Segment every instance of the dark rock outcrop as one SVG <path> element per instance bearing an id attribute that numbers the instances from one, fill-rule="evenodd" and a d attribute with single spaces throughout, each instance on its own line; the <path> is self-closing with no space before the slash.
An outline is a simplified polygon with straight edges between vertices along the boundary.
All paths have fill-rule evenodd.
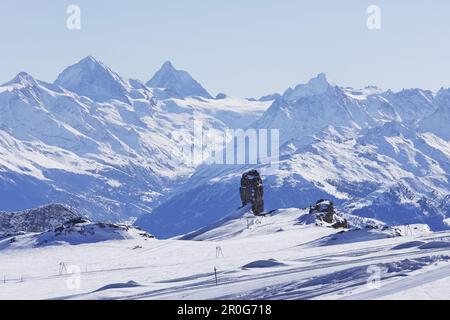
<path id="1" fill-rule="evenodd" d="M 221 93 L 217 94 L 215 99 L 217 100 L 221 100 L 227 98 L 227 95 L 224 93 Z"/>
<path id="2" fill-rule="evenodd" d="M 65 206 L 60 204 L 52 204 L 33 209 L 17 212 L 0 212 L 0 236 L 13 235 L 20 233 L 37 232 L 43 232 L 54 228 L 70 220 L 80 218 L 80 215 L 74 212 Z"/>
<path id="3" fill-rule="evenodd" d="M 241 181 L 240 194 L 241 201 L 243 206 L 250 204 L 252 205 L 252 211 L 255 215 L 259 215 L 264 211 L 263 190 L 263 186 L 261 176 L 257 170 L 250 170 L 242 175 Z"/>
<path id="4" fill-rule="evenodd" d="M 341 228 L 348 228 L 348 223 L 346 219 L 337 214 L 335 210 L 332 202 L 328 200 L 321 199 L 316 202 L 316 204 L 310 207 L 309 214 L 315 215 L 316 221 L 320 224 L 328 225 L 336 229 Z"/>
<path id="5" fill-rule="evenodd" d="M 154 236 L 139 228 L 124 224 L 118 224 L 99 222 L 95 223 L 85 218 L 79 217 L 70 220 L 62 224 L 54 229 L 49 231 L 54 238 L 69 236 L 73 234 L 77 234 L 81 236 L 94 236 L 100 238 L 108 239 L 108 236 L 111 236 L 115 233 L 126 233 L 133 229 L 138 233 L 138 235 L 144 238 L 154 238 Z M 112 236 L 111 239 L 115 239 Z"/>

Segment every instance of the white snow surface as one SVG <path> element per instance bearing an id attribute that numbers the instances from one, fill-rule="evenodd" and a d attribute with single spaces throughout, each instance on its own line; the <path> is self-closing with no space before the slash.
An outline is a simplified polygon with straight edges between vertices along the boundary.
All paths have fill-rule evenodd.
<path id="1" fill-rule="evenodd" d="M 36 234 L 23 235 L 11 244 L 8 238 L 0 241 L 0 273 L 5 280 L 0 286 L 0 299 L 265 299 L 448 299 L 450 280 L 450 232 L 431 232 L 424 226 L 415 226 L 412 232 L 400 236 L 374 229 L 340 230 L 298 223 L 300 217 L 307 214 L 305 210 L 292 208 L 279 210 L 274 214 L 255 218 L 243 211 L 197 236 L 196 241 L 174 239 L 160 240 L 138 236 L 90 243 L 86 240 L 72 245 L 62 242 L 38 247 L 32 240 Z M 374 284 L 372 280 L 373 270 L 380 276 Z M 217 268 L 218 286 L 215 285 L 214 268 Z M 398 226 L 398 230 L 405 230 L 406 226 Z M 66 269 L 61 270 L 62 263 Z"/>

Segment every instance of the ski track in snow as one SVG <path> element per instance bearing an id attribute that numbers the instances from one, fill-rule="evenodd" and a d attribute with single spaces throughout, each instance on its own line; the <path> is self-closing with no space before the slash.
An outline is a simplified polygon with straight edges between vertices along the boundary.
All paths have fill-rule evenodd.
<path id="1" fill-rule="evenodd" d="M 0 283 L 0 299 L 172 299 L 180 300 L 187 299 L 372 299 L 398 297 L 402 298 L 420 295 L 421 288 L 431 282 L 438 284 L 433 288 L 427 288 L 427 297 L 448 298 L 437 280 L 444 279 L 450 276 L 450 247 L 439 245 L 450 238 L 450 232 L 423 233 L 412 236 L 382 238 L 367 231 L 366 240 L 362 242 L 360 234 L 355 242 L 346 234 L 339 234 L 337 230 L 309 225 L 296 225 L 299 211 L 289 209 L 279 214 L 261 219 L 261 224 L 244 234 L 239 229 L 246 224 L 246 219 L 238 218 L 221 226 L 216 225 L 212 236 L 222 235 L 224 239 L 204 241 L 140 239 L 117 240 L 76 245 L 61 244 L 36 247 L 19 246 L 0 249 L 0 275 L 5 277 L 7 283 Z M 58 274 L 58 265 L 62 260 L 68 265 L 78 265 L 81 270 L 81 289 L 70 289 L 66 284 L 73 278 L 72 274 Z M 381 273 L 381 288 L 377 290 L 369 288 L 367 284 L 370 275 L 367 271 L 370 266 L 378 266 L 389 271 Z M 342 243 L 324 245 L 323 239 L 328 239 L 333 233 L 335 238 L 346 239 Z M 223 249 L 224 257 L 216 258 L 215 252 L 217 245 Z M 218 286 L 215 285 L 213 267 L 218 269 Z M 283 224 L 284 232 L 272 232 Z M 228 238 L 225 233 L 235 235 Z"/>

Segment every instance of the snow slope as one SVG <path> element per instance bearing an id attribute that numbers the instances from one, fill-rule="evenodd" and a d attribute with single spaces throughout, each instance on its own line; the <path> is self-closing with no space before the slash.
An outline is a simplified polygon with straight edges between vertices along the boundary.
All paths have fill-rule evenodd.
<path id="1" fill-rule="evenodd" d="M 5 240 L 0 243 L 1 273 L 6 282 L 1 284 L 0 298 L 5 299 L 259 299 L 362 299 L 422 298 L 448 299 L 450 244 L 450 235 L 449 231 L 433 233 L 422 227 L 413 228 L 402 236 L 370 229 L 344 231 L 296 222 L 305 212 L 298 209 L 287 209 L 270 216 L 256 218 L 259 222 L 248 223 L 249 216 L 237 216 L 225 223 L 204 233 L 202 241 L 176 240 L 158 240 L 139 237 L 130 239 L 105 241 L 73 245 L 65 244 L 36 247 L 32 244 L 19 246 L 4 246 Z M 214 268 L 217 268 L 218 286 L 215 285 Z M 63 261 L 68 271 L 59 269 Z M 409 229 L 405 226 L 397 226 L 404 232 Z"/>

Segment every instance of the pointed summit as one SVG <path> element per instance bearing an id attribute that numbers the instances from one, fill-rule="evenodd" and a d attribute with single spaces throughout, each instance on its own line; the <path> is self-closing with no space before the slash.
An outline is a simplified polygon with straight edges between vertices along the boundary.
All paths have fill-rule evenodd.
<path id="1" fill-rule="evenodd" d="M 162 65 L 161 69 L 171 70 L 176 71 L 176 70 L 171 62 L 172 61 L 167 61 Z"/>
<path id="2" fill-rule="evenodd" d="M 37 84 L 37 81 L 29 74 L 25 72 L 20 72 L 20 73 L 16 75 L 13 79 L 2 85 L 0 86 L 8 86 L 19 85 L 24 87 L 27 86 L 31 86 Z"/>
<path id="3" fill-rule="evenodd" d="M 159 70 L 146 84 L 149 88 L 161 88 L 166 90 L 168 97 L 184 98 L 190 96 L 198 96 L 211 99 L 212 97 L 188 72 L 181 70 L 177 70 L 170 61 L 166 61 Z"/>
<path id="4" fill-rule="evenodd" d="M 318 75 L 310 80 L 305 84 L 301 84 L 297 85 L 294 89 L 290 88 L 284 93 L 283 98 L 287 100 L 296 100 L 300 98 L 310 96 L 322 94 L 326 92 L 331 86 L 326 77 L 325 73 L 319 73 Z"/>
<path id="5" fill-rule="evenodd" d="M 319 73 L 316 77 L 311 79 L 309 82 L 309 83 L 313 82 L 320 83 L 328 83 L 328 81 L 325 73 Z"/>
<path id="6" fill-rule="evenodd" d="M 80 95 L 88 97 L 95 101 L 101 102 L 113 99 L 124 101 L 126 101 L 127 87 L 126 83 L 118 74 L 114 72 L 101 62 L 91 56 L 87 56 L 75 64 L 65 69 L 58 77 L 54 83 L 68 90 L 76 93 Z"/>

